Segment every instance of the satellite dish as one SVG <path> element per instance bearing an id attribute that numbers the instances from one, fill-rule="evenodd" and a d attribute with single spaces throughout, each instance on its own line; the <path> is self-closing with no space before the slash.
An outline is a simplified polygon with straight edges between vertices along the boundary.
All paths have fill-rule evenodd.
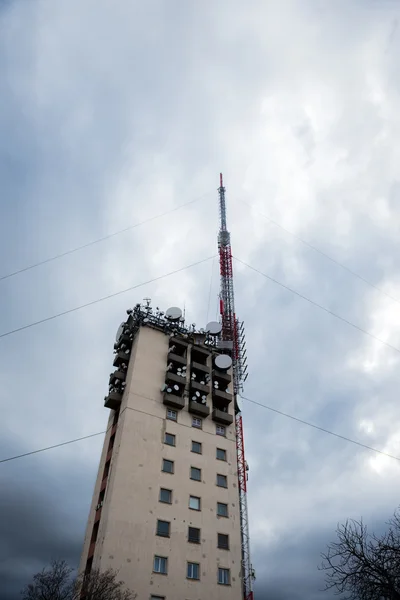
<path id="1" fill-rule="evenodd" d="M 229 355 L 221 354 L 216 357 L 214 362 L 217 369 L 221 371 L 227 371 L 232 365 L 232 360 L 230 356 Z"/>
<path id="2" fill-rule="evenodd" d="M 182 315 L 182 311 L 180 308 L 176 307 L 171 307 L 169 308 L 168 308 L 165 314 L 166 318 L 170 321 L 177 321 L 181 319 Z"/>
<path id="3" fill-rule="evenodd" d="M 119 327 L 116 334 L 116 341 L 118 342 L 122 335 L 124 330 L 125 323 L 123 322 L 122 322 Z"/>
<path id="4" fill-rule="evenodd" d="M 215 321 L 212 321 L 208 323 L 206 327 L 206 331 L 211 335 L 215 336 L 220 334 L 222 330 L 222 325 L 219 323 Z"/>

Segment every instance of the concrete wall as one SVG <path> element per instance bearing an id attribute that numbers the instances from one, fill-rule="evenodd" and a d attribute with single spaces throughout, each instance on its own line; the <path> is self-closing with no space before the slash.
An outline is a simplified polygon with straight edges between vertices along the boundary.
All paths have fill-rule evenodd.
<path id="1" fill-rule="evenodd" d="M 227 438 L 216 435 L 216 425 L 211 419 L 211 415 L 204 420 L 202 430 L 191 427 L 192 417 L 186 408 L 178 412 L 178 422 L 167 420 L 160 389 L 165 380 L 169 337 L 161 332 L 150 328 L 142 327 L 134 342 L 114 445 L 109 476 L 96 545 L 93 566 L 104 570 L 110 567 L 119 570 L 119 575 L 126 585 L 138 594 L 138 600 L 149 600 L 152 595 L 164 597 L 168 600 L 238 600 L 242 598 L 240 573 L 241 567 L 240 523 L 234 424 L 227 428 Z M 85 566 L 110 433 L 105 441 L 89 519 L 82 558 L 81 569 Z M 168 556 L 168 575 L 153 573 L 153 555 Z M 186 579 L 187 560 L 200 563 L 200 582 Z M 218 566 L 231 569 L 231 586 L 222 586 L 217 583 Z M 170 538 L 155 536 L 157 519 L 170 521 Z M 194 544 L 187 541 L 188 526 L 201 528 L 201 544 Z M 173 490 L 173 504 L 169 505 L 158 502 L 160 487 Z M 230 551 L 217 549 L 217 533 L 229 534 Z M 217 501 L 229 504 L 229 518 L 217 517 L 216 512 Z M 174 475 L 161 472 L 162 458 L 174 460 Z M 190 494 L 201 497 L 201 511 L 190 510 L 188 506 Z M 197 482 L 190 479 L 190 466 L 202 468 L 202 482 Z M 216 487 L 216 473 L 228 475 L 228 489 Z M 176 447 L 171 447 L 163 443 L 165 431 L 176 435 Z M 202 442 L 202 456 L 191 452 L 191 440 Z M 227 463 L 216 459 L 216 447 L 227 449 Z"/>

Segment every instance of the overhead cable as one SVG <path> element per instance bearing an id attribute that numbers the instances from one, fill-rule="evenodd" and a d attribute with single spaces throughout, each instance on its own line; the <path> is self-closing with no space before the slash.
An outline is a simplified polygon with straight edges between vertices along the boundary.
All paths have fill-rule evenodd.
<path id="1" fill-rule="evenodd" d="M 0 276 L 0 281 L 13 277 L 19 274 L 56 260 L 84 249 L 116 236 L 150 222 L 172 213 L 197 202 L 206 196 L 211 192 L 207 192 L 201 196 L 185 203 L 172 208 L 159 214 L 144 220 L 138 223 L 130 225 L 124 228 L 76 247 L 28 266 L 2 276 Z"/>
<path id="2" fill-rule="evenodd" d="M 4 463 L 35 454 L 39 453 L 56 448 L 70 444 L 104 434 L 106 433 L 106 431 L 102 431 L 96 433 L 85 436 L 50 446 L 18 455 L 4 459 L 0 459 L 0 463 Z"/>
<path id="3" fill-rule="evenodd" d="M 236 257 L 233 258 L 240 263 L 269 280 L 275 283 L 290 292 L 308 302 L 312 305 L 320 309 L 366 335 L 379 342 L 389 348 L 399 353 L 400 353 L 400 349 L 394 346 L 371 333 L 366 330 L 334 312 L 293 289 L 261 271 Z"/>
<path id="4" fill-rule="evenodd" d="M 17 328 L 0 334 L 0 339 L 21 331 L 58 318 L 96 304 L 146 285 L 155 282 L 188 269 L 208 261 L 215 257 L 211 256 L 191 264 L 154 278 L 127 288 L 92 301 L 42 319 Z"/>
<path id="5" fill-rule="evenodd" d="M 379 287 L 342 263 L 317 247 L 308 242 L 296 234 L 287 229 L 279 223 L 262 213 L 255 207 L 246 201 L 241 199 L 238 199 L 252 209 L 261 216 L 271 223 L 290 235 L 298 241 L 343 269 L 390 299 L 396 302 L 400 303 L 399 299 L 389 294 Z"/>
<path id="6" fill-rule="evenodd" d="M 395 456 L 370 446 L 357 441 L 353 439 L 334 432 L 306 421 L 284 412 L 254 400 L 242 395 L 239 395 L 242 399 L 253 404 L 266 409 L 297 422 L 318 430 L 322 432 L 333 436 L 351 443 L 374 452 L 385 456 L 395 460 L 400 461 L 400 457 Z"/>
<path id="7" fill-rule="evenodd" d="M 302 424 L 310 427 L 322 432 L 356 445 L 363 448 L 395 460 L 400 462 L 400 457 L 395 456 L 355 440 L 309 422 L 254 400 L 244 395 L 239 395 L 243 400 L 280 415 Z M 81 437 L 57 444 L 22 454 L 6 458 L 0 460 L 0 463 L 4 463 L 56 448 L 101 435 L 106 433 L 106 431 L 103 431 Z"/>

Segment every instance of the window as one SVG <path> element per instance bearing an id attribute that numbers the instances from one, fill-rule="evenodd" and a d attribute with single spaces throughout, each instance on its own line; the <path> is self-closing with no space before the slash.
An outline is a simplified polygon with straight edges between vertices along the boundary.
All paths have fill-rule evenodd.
<path id="1" fill-rule="evenodd" d="M 163 574 L 167 574 L 167 570 L 168 560 L 166 557 L 155 556 L 154 559 L 153 571 L 157 573 Z"/>
<path id="2" fill-rule="evenodd" d="M 162 471 L 165 472 L 173 474 L 174 472 L 174 462 L 166 459 L 163 459 L 162 467 Z"/>
<path id="3" fill-rule="evenodd" d="M 200 570 L 200 566 L 198 563 L 194 563 L 188 562 L 187 565 L 187 578 L 190 579 L 199 580 L 200 578 L 200 573 L 199 575 Z"/>
<path id="4" fill-rule="evenodd" d="M 200 543 L 200 529 L 198 528 L 190 527 L 189 525 L 188 530 L 188 541 L 192 543 Z"/>
<path id="5" fill-rule="evenodd" d="M 227 504 L 218 502 L 217 505 L 217 515 L 220 516 L 224 517 L 228 517 L 228 506 Z"/>
<path id="6" fill-rule="evenodd" d="M 159 502 L 167 503 L 171 504 L 172 502 L 172 491 L 168 489 L 162 488 L 160 490 Z"/>
<path id="7" fill-rule="evenodd" d="M 230 570 L 225 568 L 218 568 L 218 583 L 222 585 L 230 585 Z"/>
<path id="8" fill-rule="evenodd" d="M 216 451 L 216 457 L 219 461 L 220 460 L 226 461 L 227 459 L 226 454 L 226 450 L 225 449 L 217 448 Z"/>
<path id="9" fill-rule="evenodd" d="M 170 535 L 170 523 L 166 521 L 161 520 L 157 520 L 157 535 L 160 536 L 165 537 L 169 537 Z"/>
<path id="10" fill-rule="evenodd" d="M 222 534 L 218 533 L 217 536 L 218 542 L 217 544 L 218 548 L 223 549 L 229 550 L 229 535 L 225 534 Z"/>
<path id="11" fill-rule="evenodd" d="M 190 472 L 190 477 L 192 480 L 201 481 L 201 469 L 193 467 L 191 467 Z"/>
<path id="12" fill-rule="evenodd" d="M 150 598 L 150 600 L 165 600 L 165 596 L 156 596 L 152 595 Z"/>
<path id="13" fill-rule="evenodd" d="M 192 446 L 191 451 L 200 454 L 202 454 L 202 445 L 200 442 L 192 441 Z"/>
<path id="14" fill-rule="evenodd" d="M 177 421 L 177 411 L 169 409 L 167 409 L 167 411 L 166 418 L 170 420 Z"/>
<path id="15" fill-rule="evenodd" d="M 200 510 L 200 499 L 199 497 L 191 496 L 189 498 L 189 508 L 195 510 Z"/>
<path id="16" fill-rule="evenodd" d="M 216 426 L 216 433 L 217 435 L 226 436 L 226 430 L 225 426 L 217 425 Z"/>
<path id="17" fill-rule="evenodd" d="M 172 434 L 168 433 L 165 433 L 164 443 L 171 446 L 175 446 L 175 442 L 176 436 Z"/>
<path id="18" fill-rule="evenodd" d="M 202 427 L 202 419 L 201 419 L 197 417 L 193 417 L 192 420 L 192 427 L 199 428 L 201 429 Z"/>
<path id="19" fill-rule="evenodd" d="M 227 478 L 225 475 L 217 474 L 217 486 L 226 488 L 228 487 L 227 482 Z"/>

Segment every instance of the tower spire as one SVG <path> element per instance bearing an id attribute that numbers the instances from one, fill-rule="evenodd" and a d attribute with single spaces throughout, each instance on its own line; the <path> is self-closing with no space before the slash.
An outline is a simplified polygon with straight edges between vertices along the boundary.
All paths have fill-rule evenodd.
<path id="1" fill-rule="evenodd" d="M 242 557 L 243 600 L 253 600 L 254 596 L 252 591 L 253 571 L 250 558 L 249 527 L 247 501 L 247 463 L 245 459 L 243 429 L 242 417 L 238 405 L 237 397 L 247 376 L 246 371 L 246 360 L 243 355 L 244 335 L 243 323 L 240 324 L 236 317 L 234 293 L 232 255 L 230 239 L 230 234 L 227 228 L 225 189 L 223 182 L 223 176 L 220 172 L 219 203 L 220 227 L 218 238 L 218 244 L 220 264 L 220 308 L 222 327 L 222 338 L 229 348 L 232 356 L 233 372 L 234 398 L 236 413 L 235 421 L 240 512 Z"/>

